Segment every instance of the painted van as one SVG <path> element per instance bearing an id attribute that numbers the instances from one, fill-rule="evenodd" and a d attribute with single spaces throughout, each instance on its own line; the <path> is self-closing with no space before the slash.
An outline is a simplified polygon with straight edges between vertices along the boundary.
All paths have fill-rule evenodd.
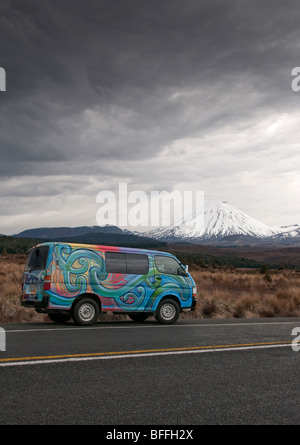
<path id="1" fill-rule="evenodd" d="M 22 287 L 21 304 L 26 307 L 31 307 L 40 313 L 47 313 L 51 320 L 57 323 L 64 323 L 72 317 L 75 322 L 80 325 L 92 325 L 101 313 L 126 313 L 134 321 L 144 321 L 151 315 L 155 316 L 158 322 L 165 324 L 172 324 L 178 319 L 180 312 L 194 310 L 196 303 L 196 287 L 193 278 L 175 256 L 166 252 L 108 246 L 102 246 L 79 244 L 57 243 L 41 243 L 30 250 L 25 268 Z"/>

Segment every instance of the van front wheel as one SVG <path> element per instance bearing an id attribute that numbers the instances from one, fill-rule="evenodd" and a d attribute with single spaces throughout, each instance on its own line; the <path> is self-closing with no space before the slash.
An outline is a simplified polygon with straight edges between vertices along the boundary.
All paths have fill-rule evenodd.
<path id="1" fill-rule="evenodd" d="M 164 299 L 159 305 L 157 310 L 156 317 L 155 317 L 158 322 L 162 324 L 171 324 L 176 322 L 180 314 L 180 310 L 179 306 L 175 300 L 171 299 Z"/>
<path id="2" fill-rule="evenodd" d="M 94 324 L 97 320 L 99 316 L 100 312 L 98 304 L 91 298 L 83 298 L 76 303 L 72 312 L 72 317 L 75 323 L 79 325 L 90 325 Z"/>

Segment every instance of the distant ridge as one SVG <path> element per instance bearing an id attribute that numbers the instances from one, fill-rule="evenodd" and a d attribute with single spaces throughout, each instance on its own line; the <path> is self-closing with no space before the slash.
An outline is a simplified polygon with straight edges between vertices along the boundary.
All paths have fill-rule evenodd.
<path id="1" fill-rule="evenodd" d="M 126 229 L 124 230 L 116 226 L 108 225 L 103 226 L 91 226 L 69 227 L 39 228 L 25 230 L 13 236 L 13 238 L 22 239 L 33 239 L 43 241 L 62 241 L 60 242 L 111 245 L 128 246 L 140 248 L 156 248 L 163 247 L 166 243 L 163 241 L 152 238 L 142 234 L 137 234 Z"/>
<path id="2" fill-rule="evenodd" d="M 90 226 L 68 227 L 61 227 L 37 228 L 25 230 L 13 236 L 25 238 L 39 238 L 54 239 L 67 236 L 68 237 L 78 236 L 90 233 L 111 233 L 122 234 L 123 230 L 116 226 L 110 225 L 103 226 Z"/>
<path id="3" fill-rule="evenodd" d="M 171 227 L 154 229 L 143 233 L 120 228 L 113 225 L 93 226 L 36 228 L 23 231 L 13 236 L 21 238 L 30 238 L 74 242 L 107 243 L 132 245 L 137 246 L 142 243 L 151 244 L 161 242 L 201 244 L 225 246 L 251 246 L 267 245 L 300 246 L 300 226 L 296 224 L 289 226 L 268 226 L 232 206 L 227 201 L 222 201 L 209 207 L 203 212 L 196 215 L 184 224 L 178 224 Z M 203 218 L 204 226 L 197 224 L 199 218 Z"/>

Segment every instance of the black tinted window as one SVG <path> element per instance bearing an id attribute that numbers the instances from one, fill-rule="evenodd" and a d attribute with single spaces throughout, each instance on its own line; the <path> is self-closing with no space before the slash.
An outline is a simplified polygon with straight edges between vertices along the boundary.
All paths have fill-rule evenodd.
<path id="1" fill-rule="evenodd" d="M 125 254 L 123 253 L 110 252 L 106 252 L 105 256 L 106 262 L 106 271 L 109 273 L 126 273 L 126 263 Z"/>
<path id="2" fill-rule="evenodd" d="M 34 249 L 30 252 L 25 269 L 25 271 L 34 270 L 44 270 L 46 267 L 47 260 L 49 248 L 49 246 L 42 246 Z"/>
<path id="3" fill-rule="evenodd" d="M 142 254 L 138 254 L 110 252 L 106 252 L 105 256 L 106 260 L 106 271 L 109 273 L 119 273 L 136 274 L 144 275 L 148 273 L 149 266 L 148 259 L 147 255 Z"/>
<path id="4" fill-rule="evenodd" d="M 156 267 L 158 272 L 168 274 L 176 275 L 180 274 L 181 270 L 180 271 L 181 268 L 179 264 L 174 258 L 165 256 L 155 256 L 155 261 Z"/>
<path id="5" fill-rule="evenodd" d="M 148 256 L 143 254 L 126 254 L 127 272 L 129 274 L 137 274 L 144 275 L 148 273 L 149 265 L 148 260 Z"/>

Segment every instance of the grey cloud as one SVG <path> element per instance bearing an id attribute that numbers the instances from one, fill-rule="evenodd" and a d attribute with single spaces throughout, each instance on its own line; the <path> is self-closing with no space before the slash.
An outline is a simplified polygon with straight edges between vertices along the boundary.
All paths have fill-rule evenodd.
<path id="1" fill-rule="evenodd" d="M 182 2 L 182 0 L 151 1 L 139 0 L 87 0 L 51 0 L 3 0 L 0 6 L 0 65 L 5 67 L 7 74 L 7 92 L 0 95 L 0 173 L 1 177 L 20 176 L 51 176 L 78 175 L 111 178 L 112 182 L 121 176 L 134 183 L 143 177 L 145 182 L 175 184 L 180 170 L 175 158 L 181 159 L 182 178 L 196 180 L 193 168 L 199 170 L 199 181 L 208 176 L 219 154 L 226 150 L 228 162 L 223 170 L 214 170 L 213 176 L 231 174 L 234 163 L 230 163 L 230 156 L 237 156 L 229 148 L 217 147 L 216 158 L 206 160 L 209 148 L 204 141 L 198 148 L 198 157 L 187 148 L 174 152 L 174 142 L 190 138 L 217 141 L 210 136 L 216 132 L 231 131 L 233 139 L 236 133 L 260 123 L 267 116 L 280 113 L 290 113 L 298 110 L 299 98 L 290 90 L 291 68 L 299 63 L 299 6 L 297 1 L 265 0 L 215 0 Z M 244 151 L 263 152 L 268 142 L 256 139 L 240 148 Z M 168 165 L 161 165 L 160 156 L 167 148 L 173 156 Z M 26 183 L 27 194 L 35 188 Z M 177 155 L 185 150 L 184 159 Z"/>
<path id="2" fill-rule="evenodd" d="M 285 44 L 293 44 L 287 38 L 296 32 L 296 21 L 287 9 L 272 7 L 273 17 L 268 8 L 259 6 L 258 2 L 241 2 L 231 1 L 189 2 L 191 7 L 182 6 L 182 2 L 156 2 L 134 1 L 113 3 L 104 1 L 74 2 L 46 2 L 43 7 L 36 1 L 12 2 L 4 12 L 3 46 L 10 76 L 10 90 L 5 99 L 13 107 L 13 115 L 34 137 L 38 132 L 49 138 L 62 130 L 58 123 L 60 117 L 70 116 L 78 119 L 85 109 L 102 108 L 103 112 L 111 113 L 115 105 L 138 113 L 136 124 L 129 126 L 136 131 L 158 126 L 161 120 L 171 121 L 178 134 L 186 134 L 191 130 L 182 124 L 181 117 L 187 103 L 171 104 L 165 101 L 169 92 L 200 85 L 213 87 L 214 83 L 222 82 L 224 90 L 236 83 L 241 75 L 249 75 L 249 83 L 257 81 L 255 87 L 260 94 L 264 94 L 265 86 L 271 87 L 283 61 L 286 57 L 279 41 L 285 35 Z M 41 123 L 41 129 L 29 127 L 24 116 L 31 113 L 34 120 Z M 161 145 L 174 137 L 173 130 L 168 137 L 167 130 L 172 126 L 169 122 L 168 129 L 161 128 Z M 203 111 L 200 95 L 196 110 L 200 115 Z M 74 147 L 69 147 L 67 134 L 64 149 L 73 153 Z M 118 134 L 118 120 L 112 131 Z M 104 134 L 103 145 L 111 135 Z M 32 97 L 40 103 L 32 106 Z M 7 120 L 12 123 L 12 115 L 8 115 Z M 193 116 L 190 116 L 190 126 L 193 126 Z M 16 108 L 21 106 L 23 117 Z M 113 148 L 108 143 L 108 152 Z M 287 33 L 289 23 L 293 25 Z"/>

